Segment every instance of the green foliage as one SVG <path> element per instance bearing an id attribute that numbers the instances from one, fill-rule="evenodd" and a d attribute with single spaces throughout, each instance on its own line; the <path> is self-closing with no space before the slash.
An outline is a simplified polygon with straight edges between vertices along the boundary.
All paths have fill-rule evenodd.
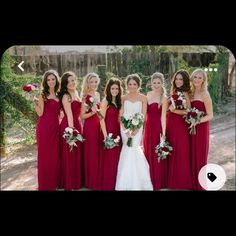
<path id="1" fill-rule="evenodd" d="M 183 59 L 181 59 L 177 61 L 176 71 L 182 69 L 187 70 L 190 74 L 191 72 L 190 73 L 191 67 L 189 67 L 187 62 Z"/>
<path id="2" fill-rule="evenodd" d="M 1 73 L 1 77 L 3 77 L 4 79 L 4 77 L 9 75 L 12 74 L 12 69 L 11 69 L 16 63 L 17 62 L 13 59 L 12 58 L 8 52 L 9 51 L 5 51 L 3 55 L 2 55 L 0 67 Z"/>
<path id="3" fill-rule="evenodd" d="M 15 130 L 24 130 L 26 136 L 25 139 L 31 142 L 33 139 L 35 143 L 35 127 L 37 119 L 37 116 L 32 103 L 27 100 L 24 96 L 22 87 L 29 83 L 41 83 L 41 76 L 37 76 L 34 74 L 16 75 L 11 69 L 15 62 L 12 59 L 7 51 L 3 55 L 1 62 L 1 71 L 0 92 L 1 90 L 0 99 L 0 108 L 1 130 L 0 145 L 6 145 L 9 139 L 9 135 L 11 134 L 10 130 L 14 127 Z"/>
<path id="4" fill-rule="evenodd" d="M 208 89 L 212 99 L 213 109 L 213 111 L 217 113 L 218 112 L 220 107 L 219 106 L 219 102 L 220 98 L 219 94 L 220 90 L 220 83 L 219 73 L 214 71 L 209 71 L 209 69 L 207 74 L 208 76 Z M 209 68 L 218 68 L 219 66 L 218 62 L 217 64 L 209 64 Z"/>
<path id="5" fill-rule="evenodd" d="M 140 56 L 142 57 L 134 61 L 130 61 L 128 62 L 129 74 L 140 72 L 140 73 L 144 73 L 146 68 L 150 66 L 150 61 L 145 58 L 146 57 Z"/>
<path id="6" fill-rule="evenodd" d="M 96 69 L 96 73 L 99 75 L 100 79 L 99 88 L 98 86 L 98 91 L 100 94 L 102 99 L 103 95 L 103 91 L 104 92 L 107 80 L 108 80 L 106 72 L 106 65 L 98 65 Z"/>

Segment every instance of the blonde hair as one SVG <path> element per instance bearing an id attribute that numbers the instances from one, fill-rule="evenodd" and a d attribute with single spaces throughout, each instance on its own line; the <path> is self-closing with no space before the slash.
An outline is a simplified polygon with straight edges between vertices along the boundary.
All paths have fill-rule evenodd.
<path id="1" fill-rule="evenodd" d="M 154 79 L 159 79 L 162 83 L 162 91 L 160 99 L 160 103 L 158 106 L 159 108 L 162 103 L 163 97 L 166 97 L 167 92 L 166 94 L 165 81 L 165 79 L 163 74 L 159 72 L 155 72 L 151 77 L 151 83 L 152 83 Z"/>
<path id="2" fill-rule="evenodd" d="M 97 74 L 93 72 L 89 73 L 84 77 L 81 91 L 81 98 L 83 98 L 88 94 L 89 90 L 89 84 L 88 84 L 91 79 L 95 77 L 98 79 L 98 83 L 100 83 L 100 79 L 98 75 L 99 74 Z"/>
<path id="3" fill-rule="evenodd" d="M 191 92 L 190 96 L 193 97 L 195 92 L 195 86 L 193 84 L 193 80 L 195 75 L 201 73 L 203 76 L 203 82 L 201 88 L 201 92 L 206 91 L 207 91 L 208 83 L 207 73 L 202 69 L 197 69 L 193 71 L 190 77 L 191 87 Z"/>

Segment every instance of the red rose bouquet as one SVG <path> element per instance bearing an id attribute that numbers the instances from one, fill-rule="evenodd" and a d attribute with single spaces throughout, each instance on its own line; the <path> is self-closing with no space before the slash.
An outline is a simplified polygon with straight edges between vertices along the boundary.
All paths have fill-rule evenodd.
<path id="1" fill-rule="evenodd" d="M 31 101 L 37 100 L 37 96 L 39 96 L 40 92 L 39 85 L 37 83 L 33 83 L 33 84 L 24 85 L 23 88 L 24 94 L 28 100 L 33 100 Z"/>
<path id="2" fill-rule="evenodd" d="M 97 102 L 96 102 L 95 98 L 89 95 L 88 94 L 85 98 L 85 104 L 84 102 L 86 109 L 87 113 L 93 106 L 97 106 Z M 101 113 L 100 110 L 97 110 L 96 113 L 98 116 L 100 120 L 104 119 L 104 118 Z"/>
<path id="3" fill-rule="evenodd" d="M 157 154 L 158 158 L 158 162 L 159 164 L 160 160 L 164 160 L 165 159 L 170 155 L 173 150 L 172 146 L 170 145 L 169 141 L 165 140 L 166 141 L 162 141 L 156 146 L 155 151 L 156 155 Z"/>
<path id="4" fill-rule="evenodd" d="M 66 143 L 68 143 L 70 150 L 71 151 L 72 151 L 74 146 L 77 147 L 77 146 L 76 142 L 78 141 L 83 142 L 85 140 L 82 136 L 77 129 L 69 127 L 67 127 L 64 132 L 63 137 L 64 139 L 65 137 Z"/>
<path id="5" fill-rule="evenodd" d="M 201 118 L 204 114 L 204 112 L 200 111 L 199 110 L 195 108 L 190 108 L 192 109 L 188 109 L 186 110 L 187 114 L 183 117 L 185 118 L 185 122 L 190 125 L 189 130 L 190 128 L 190 133 L 191 135 L 195 135 L 196 133 L 196 125 L 200 123 Z"/>
<path id="6" fill-rule="evenodd" d="M 175 109 L 183 110 L 187 108 L 186 104 L 186 100 L 184 94 L 182 92 L 178 91 L 172 95 L 171 98 L 171 102 Z"/>

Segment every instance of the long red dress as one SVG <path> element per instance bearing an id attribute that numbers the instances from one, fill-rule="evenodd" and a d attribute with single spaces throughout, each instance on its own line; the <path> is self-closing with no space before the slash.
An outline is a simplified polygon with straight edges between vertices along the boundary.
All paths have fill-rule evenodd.
<path id="1" fill-rule="evenodd" d="M 170 143 L 173 148 L 172 154 L 168 157 L 168 188 L 173 189 L 192 189 L 192 182 L 190 164 L 190 154 L 189 133 L 187 124 L 182 116 L 168 111 L 167 116 L 167 128 L 166 135 Z"/>
<path id="2" fill-rule="evenodd" d="M 120 144 L 112 149 L 104 149 L 103 144 L 104 146 L 104 141 L 103 143 L 104 137 L 102 133 L 101 132 L 101 137 L 100 142 L 101 140 L 100 149 L 100 166 L 101 190 L 106 190 L 110 191 L 115 190 L 116 178 L 117 174 L 117 170 L 119 159 L 121 148 L 121 143 Z M 114 135 L 111 137 L 115 138 L 119 135 L 120 139 L 120 143 L 121 142 L 120 127 L 119 114 L 119 110 L 114 106 L 109 106 L 106 112 L 105 122 L 106 126 L 107 134 L 111 133 Z"/>
<path id="3" fill-rule="evenodd" d="M 37 158 L 38 166 L 38 190 L 54 190 L 58 187 L 59 181 L 59 123 L 60 105 L 59 101 L 52 99 L 48 99 L 44 104 L 44 110 L 43 114 L 39 119 L 37 125 L 36 132 L 36 136 L 38 148 L 38 160 Z"/>
<path id="4" fill-rule="evenodd" d="M 195 135 L 191 135 L 190 139 L 191 155 L 191 167 L 193 183 L 193 189 L 196 190 L 203 190 L 198 181 L 198 174 L 200 170 L 203 166 L 207 164 L 208 155 L 209 147 L 209 122 L 203 122 L 205 123 L 198 124 L 196 127 L 196 133 Z M 206 115 L 206 111 L 205 106 L 203 102 L 199 100 L 196 100 L 191 102 L 191 107 L 196 107 L 199 111 L 203 111 Z"/>
<path id="5" fill-rule="evenodd" d="M 160 142 L 160 135 L 162 132 L 161 122 L 162 106 L 158 107 L 158 103 L 155 102 L 147 106 L 146 122 L 145 123 L 144 132 L 143 145 L 145 157 L 146 157 L 150 167 L 150 174 L 154 190 L 158 190 L 162 188 L 166 188 L 167 186 L 167 159 L 163 160 L 161 160 L 158 164 L 158 157 L 156 153 L 155 152 L 155 148 Z"/>
<path id="6" fill-rule="evenodd" d="M 86 119 L 85 119 L 84 123 L 83 132 L 83 137 L 85 138 L 84 145 L 84 169 L 85 187 L 92 190 L 99 190 L 100 188 L 99 173 L 99 162 L 100 140 L 100 122 L 98 117 L 96 113 L 94 115 Z M 89 112 L 92 110 L 90 109 L 87 111 Z"/>
<path id="7" fill-rule="evenodd" d="M 68 122 L 67 117 L 65 112 L 64 111 L 65 115 L 62 120 L 61 125 L 60 133 L 61 149 L 61 163 L 62 187 L 66 190 L 80 189 L 81 188 L 83 183 L 82 174 L 82 152 L 83 144 L 79 141 L 76 143 L 78 147 L 73 147 L 72 151 L 69 150 L 69 146 L 66 142 L 64 138 L 62 137 L 65 130 L 68 126 Z M 81 102 L 75 100 L 71 102 L 71 107 L 73 116 L 74 126 L 79 132 L 82 136 L 83 135 L 82 130 L 82 124 L 80 119 L 81 103 Z"/>

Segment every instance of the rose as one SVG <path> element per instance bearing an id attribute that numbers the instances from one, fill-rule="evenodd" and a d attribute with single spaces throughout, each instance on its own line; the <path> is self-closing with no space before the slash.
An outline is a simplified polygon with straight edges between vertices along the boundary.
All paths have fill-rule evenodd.
<path id="1" fill-rule="evenodd" d="M 73 128 L 69 127 L 68 126 L 65 130 L 66 133 L 70 133 L 70 135 L 73 131 Z"/>
<path id="2" fill-rule="evenodd" d="M 197 117 L 197 113 L 196 112 L 192 112 L 191 115 L 192 118 L 196 118 Z"/>
<path id="3" fill-rule="evenodd" d="M 162 150 L 167 153 L 169 152 L 169 149 L 167 147 L 163 147 L 163 149 Z"/>
<path id="4" fill-rule="evenodd" d="M 120 136 L 116 136 L 118 137 L 115 139 L 114 138 L 114 142 L 118 143 L 120 140 Z"/>
<path id="5" fill-rule="evenodd" d="M 172 95 L 172 98 L 175 100 L 179 99 L 178 98 L 178 96 L 179 95 L 176 94 Z"/>
<path id="6" fill-rule="evenodd" d="M 137 119 L 133 119 L 132 122 L 133 125 L 136 126 L 139 124 L 139 120 Z"/>
<path id="7" fill-rule="evenodd" d="M 73 130 L 73 136 L 77 136 L 79 133 L 77 130 Z"/>
<path id="8" fill-rule="evenodd" d="M 181 106 L 182 105 L 182 101 L 181 100 L 177 100 L 175 101 L 176 105 L 177 106 Z"/>
<path id="9" fill-rule="evenodd" d="M 25 92 L 29 92 L 33 90 L 32 89 L 30 85 L 25 85 L 24 87 L 23 85 L 23 89 Z"/>

